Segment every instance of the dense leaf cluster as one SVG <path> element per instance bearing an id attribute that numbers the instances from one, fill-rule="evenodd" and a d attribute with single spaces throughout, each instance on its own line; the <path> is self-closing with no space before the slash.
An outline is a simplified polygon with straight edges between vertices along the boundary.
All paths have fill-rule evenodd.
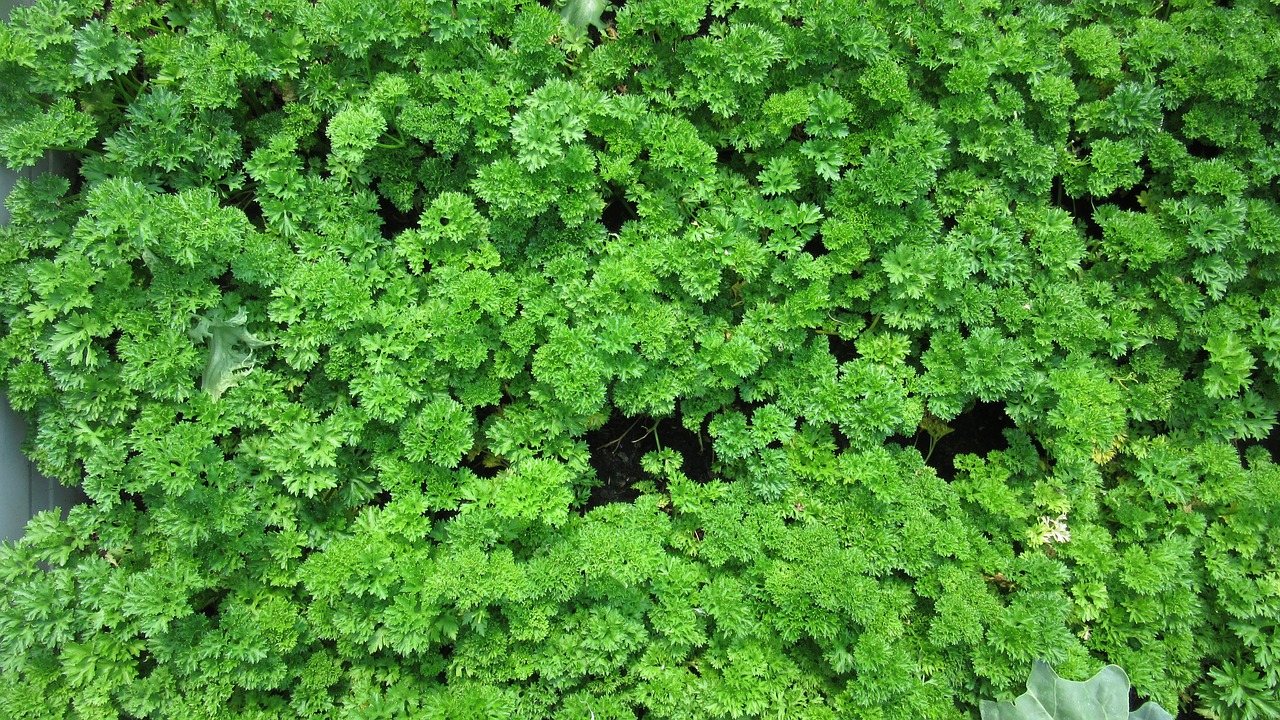
<path id="1" fill-rule="evenodd" d="M 1036 658 L 1080 679 L 1113 662 L 1160 705 L 1246 720 L 1280 715 L 1280 468 L 1265 448 L 1280 408 L 1280 9 L 1273 0 L 633 0 L 552 7 L 524 0 L 39 0 L 0 26 L 0 160 L 20 168 L 57 149 L 78 157 L 78 175 L 23 182 L 7 200 L 14 224 L 0 229 L 0 361 L 9 398 L 35 422 L 27 449 L 42 470 L 90 496 L 67 517 L 37 515 L 22 541 L 0 549 L 0 716 L 42 718 L 972 718 L 980 698 L 1012 699 Z M 932 466 L 912 441 L 956 442 L 976 404 L 1003 406 L 1011 423 L 998 443 Z M 601 477 L 598 456 L 633 437 L 600 437 L 619 417 L 649 428 L 652 445 L 630 477 Z M 632 502 L 592 502 L 603 483 L 632 485 Z M 662 420 L 697 440 L 663 445 Z M 711 460 L 711 478 L 693 474 L 694 453 Z"/>

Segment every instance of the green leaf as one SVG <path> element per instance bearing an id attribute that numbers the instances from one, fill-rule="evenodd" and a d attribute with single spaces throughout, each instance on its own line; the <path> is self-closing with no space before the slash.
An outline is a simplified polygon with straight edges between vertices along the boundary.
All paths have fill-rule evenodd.
<path id="1" fill-rule="evenodd" d="M 521 164 L 531 170 L 538 170 L 565 158 L 566 146 L 584 140 L 588 114 L 601 103 L 601 99 L 584 90 L 581 86 L 554 78 L 533 92 L 522 110 L 512 119 L 511 134 L 517 148 L 517 156 Z"/>
<path id="2" fill-rule="evenodd" d="M 784 195 L 799 189 L 800 185 L 795 176 L 795 165 L 791 160 L 785 157 L 771 158 L 765 162 L 765 169 L 758 174 L 757 179 L 761 186 L 760 193 L 767 196 Z"/>
<path id="3" fill-rule="evenodd" d="M 225 320 L 216 311 L 208 317 L 199 317 L 196 326 L 188 332 L 194 340 L 207 340 L 210 348 L 210 355 L 202 376 L 202 389 L 216 400 L 254 368 L 252 349 L 267 346 L 272 342 L 260 340 L 245 329 L 248 314 L 242 308 L 232 318 Z"/>
<path id="4" fill-rule="evenodd" d="M 1105 23 L 1095 23 L 1074 30 L 1063 39 L 1063 46 L 1073 52 L 1083 66 L 1085 70 L 1095 77 L 1104 80 L 1113 80 L 1121 76 L 1121 44 Z"/>
<path id="5" fill-rule="evenodd" d="M 1148 703 L 1135 713 L 1129 713 L 1129 678 L 1119 666 L 1107 665 L 1087 682 L 1061 680 L 1047 663 L 1036 659 L 1027 686 L 1029 691 L 1012 702 L 981 701 L 980 707 L 982 720 L 1173 720 L 1169 714 L 1154 703 Z"/>
<path id="6" fill-rule="evenodd" d="M 464 453 L 470 450 L 474 442 L 473 418 L 464 406 L 451 398 L 444 397 L 435 399 L 425 405 L 420 412 L 409 421 L 401 434 L 407 457 L 416 462 L 427 460 L 444 467 L 456 467 Z"/>
<path id="7" fill-rule="evenodd" d="M 1096 197 L 1105 197 L 1117 190 L 1129 189 L 1142 180 L 1143 172 L 1138 164 L 1143 152 L 1132 143 L 1101 139 L 1092 144 L 1090 160 L 1093 171 L 1086 182 L 1090 193 Z"/>
<path id="8" fill-rule="evenodd" d="M 1247 345 L 1243 343 L 1231 332 L 1211 336 L 1205 344 L 1204 348 L 1209 354 L 1209 366 L 1205 372 L 1206 392 L 1210 397 L 1219 398 L 1233 397 L 1250 385 L 1250 376 L 1255 367 L 1255 360 Z"/>
<path id="9" fill-rule="evenodd" d="M 75 34 L 77 54 L 73 67 L 77 74 L 87 83 L 97 83 L 114 75 L 128 72 L 135 64 L 139 51 L 137 47 L 129 38 L 116 34 L 109 25 L 95 19 L 80 28 Z"/>
<path id="10" fill-rule="evenodd" d="M 589 24 L 604 32 L 605 27 L 600 16 L 611 6 L 608 0 L 568 0 L 560 13 L 564 23 L 584 31 Z"/>
<path id="11" fill-rule="evenodd" d="M 63 97 L 41 112 L 24 114 L 20 120 L 5 118 L 0 127 L 0 157 L 12 168 L 16 169 L 36 165 L 50 149 L 70 150 L 83 148 L 94 137 L 98 130 L 92 117 L 78 110 L 72 100 Z"/>

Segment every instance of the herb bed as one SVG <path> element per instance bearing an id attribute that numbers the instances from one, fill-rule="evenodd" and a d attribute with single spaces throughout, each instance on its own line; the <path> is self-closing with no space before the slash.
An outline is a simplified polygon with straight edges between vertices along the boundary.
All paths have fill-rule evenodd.
<path id="1" fill-rule="evenodd" d="M 975 718 L 982 699 L 1012 700 L 1024 685 L 1098 676 L 1178 715 L 1248 720 L 1278 717 L 1280 481 L 1275 420 L 1280 397 L 1280 8 L 1271 0 L 1201 1 L 634 0 L 555 7 L 525 0 L 178 0 L 169 3 L 39 0 L 0 26 L 0 161 L 24 169 L 55 149 L 76 157 L 78 173 L 20 182 L 6 202 L 14 222 L 0 229 L 0 373 L 10 400 L 34 425 L 26 450 L 42 471 L 89 496 L 65 518 L 43 512 L 0 555 L 0 715 L 35 718 Z"/>

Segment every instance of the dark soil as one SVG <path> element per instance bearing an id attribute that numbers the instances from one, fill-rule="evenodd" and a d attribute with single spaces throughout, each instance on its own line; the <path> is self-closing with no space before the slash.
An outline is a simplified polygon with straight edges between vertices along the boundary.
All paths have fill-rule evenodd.
<path id="1" fill-rule="evenodd" d="M 617 414 L 601 427 L 583 436 L 591 449 L 590 463 L 597 473 L 597 481 L 583 507 L 584 512 L 609 503 L 634 501 L 640 494 L 633 484 L 646 480 L 657 483 L 660 489 L 663 482 L 642 470 L 641 459 L 646 453 L 665 448 L 677 450 L 683 458 L 682 470 L 691 480 L 707 483 L 715 478 L 713 470 L 714 458 L 710 440 L 703 432 L 700 443 L 699 435 L 684 428 L 678 416 L 656 419 L 646 416 L 628 417 Z M 955 475 L 954 459 L 958 455 L 968 453 L 982 456 L 1009 447 L 1002 431 L 1016 427 L 1004 410 L 1004 404 L 979 402 L 948 424 L 955 430 L 939 440 L 928 462 L 943 479 L 950 481 Z M 921 430 L 916 436 L 895 436 L 891 441 L 914 446 L 927 456 L 930 437 Z"/>
<path id="2" fill-rule="evenodd" d="M 618 191 L 604 209 L 601 220 L 607 231 L 612 234 L 619 233 L 625 222 L 636 218 L 636 210 L 635 205 L 624 197 L 621 191 Z"/>
<path id="3" fill-rule="evenodd" d="M 400 210 L 386 197 L 379 195 L 379 216 L 384 220 L 380 232 L 385 239 L 393 239 L 403 231 L 417 227 L 419 212 L 404 212 Z"/>
<path id="4" fill-rule="evenodd" d="M 843 364 L 859 357 L 856 349 L 856 345 L 854 341 L 843 338 L 838 335 L 827 335 L 829 350 L 832 356 L 836 359 L 837 363 Z"/>
<path id="5" fill-rule="evenodd" d="M 1260 446 L 1268 452 L 1273 462 L 1280 462 L 1280 423 L 1274 426 L 1269 434 L 1260 440 L 1249 440 L 1236 443 L 1242 460 L 1244 459 L 1249 448 L 1256 446 Z"/>
<path id="6" fill-rule="evenodd" d="M 678 416 L 656 419 L 647 416 L 631 417 L 615 414 L 604 426 L 585 435 L 584 439 L 591 449 L 591 465 L 596 471 L 599 484 L 592 489 L 584 511 L 613 502 L 631 502 L 641 494 L 632 485 L 640 480 L 661 481 L 647 474 L 641 467 L 641 460 L 646 453 L 663 449 L 673 449 L 680 453 L 683 459 L 682 471 L 690 478 L 698 482 L 709 482 L 713 477 L 712 466 L 713 460 L 710 439 L 704 436 L 700 443 L 698 435 L 684 428 Z"/>
<path id="7" fill-rule="evenodd" d="M 1273 462 L 1280 462 L 1280 425 L 1277 425 L 1265 439 L 1261 443 L 1263 447 L 1267 449 L 1271 456 Z"/>
<path id="8" fill-rule="evenodd" d="M 961 454 L 973 454 L 985 457 L 989 452 L 1007 449 L 1009 445 L 1003 434 L 1004 429 L 1012 429 L 1017 426 L 1006 413 L 1003 404 L 991 402 L 977 402 L 968 410 L 948 423 L 953 431 L 938 440 L 931 457 L 929 451 L 930 435 L 921 429 L 914 437 L 896 436 L 891 440 L 918 448 L 922 455 L 928 456 L 927 464 L 933 467 L 938 476 L 948 481 L 954 479 L 956 473 L 954 458 Z"/>

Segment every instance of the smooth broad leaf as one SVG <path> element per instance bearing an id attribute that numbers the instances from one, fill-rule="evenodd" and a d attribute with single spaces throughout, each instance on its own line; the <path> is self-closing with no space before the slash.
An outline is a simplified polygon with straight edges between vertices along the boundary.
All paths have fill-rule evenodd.
<path id="1" fill-rule="evenodd" d="M 1108 665 L 1087 681 L 1083 682 L 1065 680 L 1059 677 L 1047 663 L 1036 660 L 1027 684 L 1029 690 L 1011 703 L 982 701 L 980 707 L 982 720 L 1172 720 L 1171 716 L 1158 705 L 1150 702 L 1134 713 L 1129 714 L 1128 703 L 1130 683 L 1124 671 L 1118 666 Z"/>
<path id="2" fill-rule="evenodd" d="M 215 401 L 253 368 L 253 349 L 274 344 L 258 339 L 246 330 L 247 313 L 242 309 L 228 321 L 216 314 L 212 317 L 198 317 L 198 325 L 187 332 L 194 340 L 208 340 L 210 347 L 210 356 L 202 377 L 202 387 Z M 236 346 L 244 346 L 247 351 Z"/>
<path id="3" fill-rule="evenodd" d="M 1136 711 L 1129 714 L 1129 720 L 1172 720 L 1172 716 L 1159 705 L 1154 702 L 1147 702 Z"/>
<path id="4" fill-rule="evenodd" d="M 582 30 L 588 25 L 593 25 L 602 31 L 606 30 L 601 17 L 609 7 L 607 0 L 569 0 L 562 9 L 561 16 L 565 23 Z"/>

